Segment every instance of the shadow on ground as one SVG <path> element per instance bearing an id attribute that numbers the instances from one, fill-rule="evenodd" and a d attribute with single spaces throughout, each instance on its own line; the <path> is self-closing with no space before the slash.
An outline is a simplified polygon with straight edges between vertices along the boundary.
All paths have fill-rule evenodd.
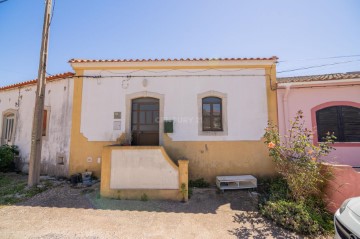
<path id="1" fill-rule="evenodd" d="M 280 228 L 276 226 L 268 220 L 262 217 L 260 213 L 255 211 L 251 212 L 247 211 L 248 212 L 242 212 L 236 213 L 233 217 L 234 222 L 238 223 L 241 227 L 227 231 L 238 238 L 253 238 L 257 239 L 274 238 L 287 239 L 298 238 L 302 238 L 286 230 Z"/>
<path id="2" fill-rule="evenodd" d="M 205 213 L 216 214 L 218 210 L 253 211 L 257 211 L 257 197 L 247 190 L 226 191 L 225 193 L 219 192 L 216 188 L 194 189 L 191 199 L 185 203 L 174 201 L 167 201 L 151 200 L 147 201 L 125 200 L 102 198 L 99 194 L 99 184 L 84 188 L 73 188 L 68 184 L 64 184 L 37 195 L 26 201 L 17 204 L 17 205 L 28 206 L 51 207 L 93 209 L 110 210 L 164 212 L 187 213 Z"/>

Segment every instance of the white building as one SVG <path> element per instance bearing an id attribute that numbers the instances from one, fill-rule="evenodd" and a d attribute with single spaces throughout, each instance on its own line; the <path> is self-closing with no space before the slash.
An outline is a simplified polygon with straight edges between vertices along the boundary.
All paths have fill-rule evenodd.
<path id="1" fill-rule="evenodd" d="M 73 88 L 73 73 L 65 73 L 63 74 L 55 75 L 47 78 L 44 119 L 43 132 L 43 142 L 41 166 L 41 173 L 59 176 L 68 176 L 68 167 L 72 110 Z M 30 154 L 32 126 L 35 102 L 36 81 L 34 80 L 0 88 L 0 111 L 2 115 L 0 119 L 1 131 L 1 144 L 17 145 L 20 150 L 20 166 L 24 172 L 28 172 L 28 166 Z"/>

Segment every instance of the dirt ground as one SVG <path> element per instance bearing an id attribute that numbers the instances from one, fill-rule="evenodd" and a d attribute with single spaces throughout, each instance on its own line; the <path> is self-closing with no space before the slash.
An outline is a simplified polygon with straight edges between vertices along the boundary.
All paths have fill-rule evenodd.
<path id="1" fill-rule="evenodd" d="M 64 182 L 58 186 L 35 196 L 28 200 L 12 206 L 7 206 L 0 208 L 0 238 L 36 238 L 43 239 L 84 238 L 88 239 L 103 238 L 217 238 L 299 238 L 298 236 L 279 228 L 261 217 L 257 212 L 256 197 L 248 191 L 228 191 L 219 194 L 215 188 L 205 189 L 195 189 L 192 198 L 186 203 L 166 201 L 141 201 L 104 199 L 99 196 L 99 184 L 84 188 L 72 188 L 68 183 Z"/>

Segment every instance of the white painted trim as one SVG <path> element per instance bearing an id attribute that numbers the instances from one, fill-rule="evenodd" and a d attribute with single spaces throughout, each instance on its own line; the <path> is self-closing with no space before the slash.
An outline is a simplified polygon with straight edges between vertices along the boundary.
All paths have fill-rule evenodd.
<path id="1" fill-rule="evenodd" d="M 12 145 L 14 144 L 16 131 L 17 125 L 17 115 L 18 111 L 15 109 L 8 109 L 4 111 L 3 110 L 2 117 L 1 134 L 1 144 L 7 144 Z M 7 117 L 5 116 L 10 114 L 14 114 L 14 120 L 13 127 L 12 131 L 13 130 L 10 142 L 4 142 L 4 134 L 3 129 L 4 131 L 5 123 L 4 118 Z"/>
<path id="2" fill-rule="evenodd" d="M 227 94 L 216 91 L 211 90 L 197 95 L 198 113 L 198 135 L 201 136 L 227 136 L 228 134 L 228 129 L 227 108 Z M 221 98 L 222 102 L 222 125 L 223 131 L 203 131 L 202 124 L 202 99 L 206 97 L 212 97 L 210 96 Z"/>
<path id="3" fill-rule="evenodd" d="M 159 93 L 144 91 L 140 91 L 142 92 L 136 92 L 131 94 L 127 94 L 125 99 L 126 103 L 125 127 L 125 131 L 126 135 L 132 134 L 131 133 L 131 112 L 132 100 L 138 98 L 146 97 L 150 97 L 155 98 L 159 100 L 159 145 L 163 145 L 164 122 L 164 95 Z"/>

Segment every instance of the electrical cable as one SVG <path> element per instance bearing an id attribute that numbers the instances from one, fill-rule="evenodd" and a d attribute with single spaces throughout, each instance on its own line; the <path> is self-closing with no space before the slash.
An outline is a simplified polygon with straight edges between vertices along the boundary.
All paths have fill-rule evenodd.
<path id="1" fill-rule="evenodd" d="M 326 64 L 320 65 L 311 66 L 298 68 L 287 70 L 277 72 L 277 73 L 281 74 L 279 73 L 291 72 L 301 70 L 316 68 L 320 68 L 321 67 L 334 65 L 343 64 L 354 62 L 356 62 L 360 61 L 360 59 L 356 59 L 356 60 L 347 61 L 343 62 L 338 62 Z"/>
<path id="2" fill-rule="evenodd" d="M 241 71 L 255 69 L 253 68 L 244 68 L 235 70 L 229 69 L 224 70 L 215 68 L 208 68 L 204 70 L 194 70 L 190 71 L 188 70 L 174 69 L 158 71 L 143 69 L 136 70 L 127 72 L 116 72 L 108 70 L 101 70 L 100 73 L 105 72 L 109 72 L 116 75 L 127 75 L 141 71 L 155 73 L 161 74 L 162 73 L 167 73 L 173 71 L 178 71 L 186 73 L 197 73 L 204 72 L 212 70 L 214 71 L 225 72 L 237 72 Z"/>
<path id="3" fill-rule="evenodd" d="M 287 60 L 277 61 L 280 63 L 288 62 L 301 61 L 318 60 L 336 59 L 341 58 L 347 58 L 356 57 L 360 57 L 360 54 L 356 54 L 358 55 L 349 55 L 339 56 L 335 56 L 319 58 L 313 58 L 301 59 Z"/>
<path id="4" fill-rule="evenodd" d="M 167 77 L 231 77 L 246 76 L 255 77 L 262 76 L 266 76 L 270 74 L 263 74 L 259 75 L 253 74 L 246 74 L 248 75 L 242 74 L 237 74 L 235 75 L 134 75 L 111 75 L 107 76 L 97 75 L 76 75 L 68 77 L 69 78 L 92 78 L 96 79 L 103 78 L 148 78 Z"/>

